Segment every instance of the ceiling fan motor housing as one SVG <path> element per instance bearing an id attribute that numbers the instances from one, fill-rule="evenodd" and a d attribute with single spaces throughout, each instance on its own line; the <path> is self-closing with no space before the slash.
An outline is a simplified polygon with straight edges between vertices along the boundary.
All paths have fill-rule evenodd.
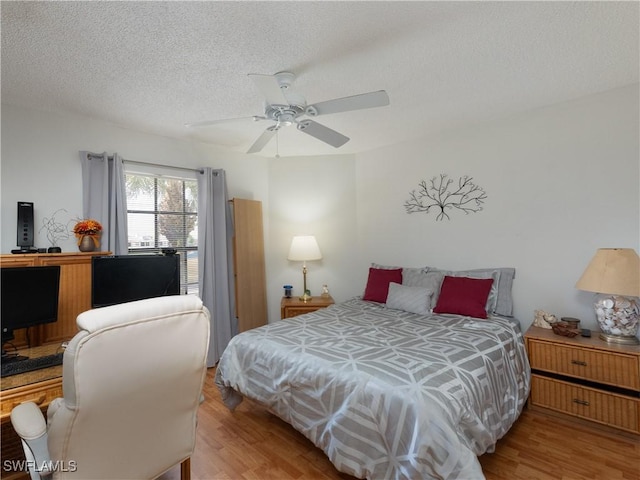
<path id="1" fill-rule="evenodd" d="M 292 84 L 295 78 L 294 74 L 290 72 L 283 71 L 277 73 L 274 75 L 281 89 L 285 90 L 289 88 Z"/>
<path id="2" fill-rule="evenodd" d="M 295 123 L 295 119 L 305 113 L 305 108 L 297 105 L 268 105 L 265 111 L 266 117 L 273 120 L 282 125 L 287 126 Z"/>

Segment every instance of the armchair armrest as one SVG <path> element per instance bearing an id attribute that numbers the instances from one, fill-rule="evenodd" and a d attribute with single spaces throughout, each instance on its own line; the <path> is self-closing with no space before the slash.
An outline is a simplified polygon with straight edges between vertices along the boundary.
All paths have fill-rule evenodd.
<path id="1" fill-rule="evenodd" d="M 50 458 L 47 443 L 47 430 L 45 418 L 36 404 L 32 402 L 26 402 L 15 407 L 11 413 L 11 422 L 16 432 L 21 438 L 24 451 L 30 475 L 32 480 L 40 480 L 42 476 L 47 476 L 51 473 L 48 467 L 50 464 Z"/>

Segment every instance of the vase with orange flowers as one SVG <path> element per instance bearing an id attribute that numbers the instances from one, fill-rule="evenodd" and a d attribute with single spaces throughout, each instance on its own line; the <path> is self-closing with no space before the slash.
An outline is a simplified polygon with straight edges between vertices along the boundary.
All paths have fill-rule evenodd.
<path id="1" fill-rule="evenodd" d="M 100 241 L 100 236 L 102 229 L 101 223 L 93 219 L 79 220 L 74 227 L 73 232 L 76 236 L 78 240 L 78 247 L 81 252 L 90 252 L 99 249 Z"/>

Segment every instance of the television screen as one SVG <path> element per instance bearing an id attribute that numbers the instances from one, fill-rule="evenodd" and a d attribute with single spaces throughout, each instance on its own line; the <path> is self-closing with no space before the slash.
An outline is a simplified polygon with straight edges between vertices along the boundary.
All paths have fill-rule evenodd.
<path id="1" fill-rule="evenodd" d="M 13 331 L 18 329 L 25 328 L 57 321 L 58 311 L 60 276 L 60 266 L 35 266 L 33 267 L 6 267 L 0 268 L 1 307 L 0 307 L 2 330 L 2 343 L 13 339 Z"/>
<path id="2" fill-rule="evenodd" d="M 95 308 L 144 299 L 168 295 L 180 295 L 180 276 L 179 255 L 155 255 L 96 256 L 92 258 L 92 306 Z"/>

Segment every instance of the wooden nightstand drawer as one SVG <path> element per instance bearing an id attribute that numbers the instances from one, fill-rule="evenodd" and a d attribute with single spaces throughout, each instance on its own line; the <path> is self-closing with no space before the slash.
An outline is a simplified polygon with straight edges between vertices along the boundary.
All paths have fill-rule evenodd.
<path id="1" fill-rule="evenodd" d="M 316 310 L 318 308 L 302 307 L 289 307 L 286 309 L 286 313 L 284 318 L 291 318 L 302 314 L 309 313 Z"/>
<path id="2" fill-rule="evenodd" d="M 531 391 L 529 402 L 531 406 L 552 410 L 598 423 L 636 434 L 640 434 L 640 345 L 630 345 L 610 344 L 598 338 L 568 337 L 554 334 L 552 330 L 531 326 L 526 333 L 525 337 L 532 373 Z"/>
<path id="3" fill-rule="evenodd" d="M 633 398 L 575 384 L 533 374 L 532 379 L 531 400 L 532 404 L 618 428 L 640 434 L 640 398 Z"/>
<path id="4" fill-rule="evenodd" d="M 328 307 L 334 303 L 333 297 L 311 297 L 307 302 L 303 302 L 297 298 L 282 298 L 281 303 L 281 319 L 291 318 L 299 315 L 313 312 L 319 309 Z"/>
<path id="5" fill-rule="evenodd" d="M 533 370 L 540 370 L 611 385 L 632 390 L 640 390 L 640 377 L 638 357 L 634 355 L 628 355 L 621 353 L 606 352 L 590 349 L 557 344 L 529 339 L 528 343 L 530 364 Z"/>

